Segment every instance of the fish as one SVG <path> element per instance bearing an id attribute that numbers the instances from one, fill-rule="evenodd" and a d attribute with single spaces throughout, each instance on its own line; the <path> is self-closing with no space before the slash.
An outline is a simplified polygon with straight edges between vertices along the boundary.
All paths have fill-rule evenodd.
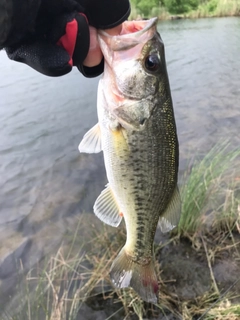
<path id="1" fill-rule="evenodd" d="M 156 304 L 159 300 L 159 286 L 155 268 L 153 245 L 155 234 L 158 226 L 162 232 L 168 232 L 178 225 L 181 211 L 181 201 L 177 181 L 178 177 L 179 147 L 171 94 L 165 58 L 164 45 L 160 35 L 157 30 L 157 18 L 142 21 L 124 21 L 121 35 L 111 36 L 103 30 L 98 31 L 98 39 L 104 58 L 104 71 L 98 86 L 97 105 L 98 123 L 85 134 L 79 146 L 79 152 L 96 153 L 103 151 L 103 155 L 108 183 L 97 199 L 93 207 L 94 214 L 103 222 L 117 228 L 124 218 L 126 229 L 126 243 L 113 262 L 110 271 L 110 276 L 113 284 L 118 288 L 132 287 L 144 301 Z"/>

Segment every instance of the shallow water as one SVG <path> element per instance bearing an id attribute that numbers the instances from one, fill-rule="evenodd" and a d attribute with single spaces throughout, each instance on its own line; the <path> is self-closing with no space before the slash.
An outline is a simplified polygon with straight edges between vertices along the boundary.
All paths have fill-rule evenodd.
<path id="1" fill-rule="evenodd" d="M 47 78 L 22 64 L 9 61 L 4 52 L 0 52 L 0 210 L 0 277 L 1 289 L 0 300 L 7 296 L 13 287 L 11 280 L 18 269 L 17 260 L 21 259 L 21 266 L 27 270 L 60 243 L 67 230 L 71 230 L 75 220 L 83 212 L 92 212 L 92 205 L 96 197 L 104 186 L 106 181 L 102 159 L 102 155 L 91 155 L 79 154 L 77 147 L 84 133 L 96 123 L 96 96 L 98 79 L 85 79 L 75 70 L 62 78 Z M 239 57 L 240 47 L 240 18 L 207 19 L 166 21 L 159 23 L 158 29 L 165 43 L 167 61 L 180 145 L 180 176 L 186 168 L 188 161 L 196 154 L 203 154 L 221 139 L 229 139 L 233 146 L 240 146 L 240 61 Z"/>

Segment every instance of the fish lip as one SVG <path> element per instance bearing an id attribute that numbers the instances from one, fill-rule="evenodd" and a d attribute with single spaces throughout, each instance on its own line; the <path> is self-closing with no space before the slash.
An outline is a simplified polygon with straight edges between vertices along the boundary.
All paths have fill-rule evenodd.
<path id="1" fill-rule="evenodd" d="M 110 39 L 111 38 L 117 39 L 119 38 L 123 39 L 124 38 L 128 38 L 132 36 L 137 37 L 141 36 L 142 34 L 146 32 L 150 29 L 155 25 L 157 24 L 158 19 L 159 18 L 155 17 L 148 20 L 147 21 L 146 26 L 142 29 L 133 33 L 129 33 L 121 35 L 113 35 L 115 36 L 110 35 L 105 31 L 103 29 L 99 29 L 98 32 L 99 35 L 106 37 Z M 143 21 L 145 21 L 144 19 Z"/>

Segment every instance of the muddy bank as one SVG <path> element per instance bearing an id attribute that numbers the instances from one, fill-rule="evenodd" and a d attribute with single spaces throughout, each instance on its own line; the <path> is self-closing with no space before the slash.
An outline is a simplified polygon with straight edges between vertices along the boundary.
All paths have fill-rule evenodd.
<path id="1" fill-rule="evenodd" d="M 240 237 L 238 233 L 234 233 L 234 242 L 232 236 L 225 234 L 224 239 L 215 240 L 212 236 L 205 236 L 201 239 L 197 239 L 197 246 L 186 239 L 173 241 L 169 244 L 162 244 L 157 254 L 157 261 L 159 262 L 160 280 L 160 288 L 159 297 L 160 301 L 159 308 L 144 302 L 144 313 L 145 319 L 173 320 L 182 319 L 197 319 L 219 299 L 220 302 L 226 299 L 234 305 L 240 305 L 240 281 L 236 282 L 240 277 Z M 98 319 L 105 319 L 110 315 L 106 311 L 106 303 L 103 298 L 102 302 L 99 294 L 98 299 L 99 310 L 102 307 L 105 311 L 105 317 Z M 134 310 L 130 308 L 129 314 L 126 319 L 139 319 Z M 94 310 L 96 304 L 96 300 L 88 299 L 88 306 Z M 117 305 L 112 312 L 117 312 L 120 305 Z M 121 318 L 119 313 L 116 319 Z M 115 303 L 118 298 L 115 297 Z M 124 315 L 124 309 L 121 314 Z M 204 245 L 200 242 L 204 241 Z"/>
<path id="2" fill-rule="evenodd" d="M 240 281 L 236 282 L 240 277 L 240 236 L 238 232 L 231 234 L 223 233 L 219 238 L 219 234 L 205 236 L 194 240 L 194 243 L 187 239 L 178 239 L 162 238 L 162 243 L 156 245 L 156 266 L 159 270 L 160 291 L 159 296 L 160 304 L 157 306 L 141 302 L 140 304 L 143 312 L 144 319 L 174 320 L 181 319 L 197 319 L 219 299 L 219 303 L 227 298 L 229 303 L 235 305 L 240 304 Z M 113 314 L 112 319 L 127 319 L 131 320 L 140 319 L 133 307 L 131 307 L 131 300 L 128 301 L 128 307 L 126 312 L 126 305 L 122 304 L 124 299 L 109 288 L 109 282 L 107 287 L 106 285 L 104 294 L 99 293 L 103 288 L 94 288 L 91 293 L 94 296 L 88 298 L 79 313 L 79 319 L 89 319 L 88 314 L 94 315 L 98 319 L 106 319 Z M 132 300 L 137 299 L 133 292 Z"/>
<path id="3" fill-rule="evenodd" d="M 219 235 L 216 234 L 216 240 L 211 236 L 209 237 L 205 236 L 197 241 L 197 246 L 186 239 L 176 243 L 172 243 L 162 248 L 159 253 L 158 258 L 161 270 L 161 279 L 163 283 L 163 290 L 167 296 L 171 297 L 178 305 L 176 309 L 180 312 L 179 307 L 185 304 L 192 305 L 200 310 L 200 306 L 204 304 L 204 299 L 209 298 L 211 294 L 216 296 L 214 297 L 212 303 L 216 300 L 218 296 L 224 296 L 228 289 L 233 286 L 227 295 L 228 298 L 232 297 L 232 302 L 240 305 L 240 281 L 236 283 L 237 280 L 240 279 L 240 237 L 238 233 L 234 233 L 234 238 L 226 234 L 224 239 L 219 239 Z"/>

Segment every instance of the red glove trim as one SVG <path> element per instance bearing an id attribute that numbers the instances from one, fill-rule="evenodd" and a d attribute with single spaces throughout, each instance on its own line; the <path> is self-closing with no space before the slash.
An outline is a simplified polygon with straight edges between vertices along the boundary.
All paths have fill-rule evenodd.
<path id="1" fill-rule="evenodd" d="M 70 60 L 67 62 L 72 66 L 73 66 L 73 62 L 72 57 L 74 52 L 77 36 L 78 28 L 78 24 L 76 20 L 75 19 L 72 21 L 67 23 L 66 26 L 66 33 L 58 40 L 57 45 L 62 46 L 68 53 L 70 57 Z"/>

